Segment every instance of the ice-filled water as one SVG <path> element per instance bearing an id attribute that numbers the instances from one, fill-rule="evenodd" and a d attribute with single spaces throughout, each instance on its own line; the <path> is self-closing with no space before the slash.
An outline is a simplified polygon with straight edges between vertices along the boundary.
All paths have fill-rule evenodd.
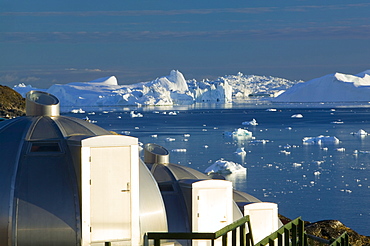
<path id="1" fill-rule="evenodd" d="M 138 137 L 141 143 L 156 143 L 170 150 L 170 162 L 192 167 L 202 172 L 220 158 L 240 164 L 247 168 L 247 177 L 244 173 L 227 175 L 227 179 L 232 181 L 236 189 L 246 192 L 262 200 L 278 203 L 280 213 L 292 219 L 301 216 L 305 220 L 312 222 L 329 219 L 336 219 L 363 235 L 370 235 L 370 156 L 370 135 L 353 134 L 363 130 L 370 133 L 370 109 L 366 108 L 308 109 L 295 109 L 238 108 L 226 109 L 217 108 L 209 109 L 163 108 L 159 107 L 149 108 L 140 108 L 110 109 L 93 114 L 86 109 L 86 113 L 65 115 L 81 118 L 87 117 L 99 126 L 118 133 Z M 253 137 L 225 135 L 224 132 L 231 132 L 239 128 L 248 129 Z M 323 135 L 325 140 L 307 144 L 302 141 L 305 137 L 316 138 Z M 130 113 L 133 109 L 144 117 L 131 117 Z M 254 118 L 258 125 L 246 125 L 241 123 L 252 121 Z M 246 154 L 240 155 L 235 151 L 243 147 Z M 292 115 L 300 115 L 303 117 L 292 117 Z M 340 141 L 329 141 L 336 138 Z"/>

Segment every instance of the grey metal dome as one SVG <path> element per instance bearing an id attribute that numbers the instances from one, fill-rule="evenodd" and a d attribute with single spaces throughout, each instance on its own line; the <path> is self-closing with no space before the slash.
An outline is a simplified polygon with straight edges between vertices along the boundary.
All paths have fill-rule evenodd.
<path id="1" fill-rule="evenodd" d="M 157 185 L 144 163 L 139 161 L 137 139 L 126 136 L 117 136 L 102 128 L 81 119 L 59 116 L 59 101 L 52 95 L 41 92 L 31 92 L 27 97 L 27 116 L 7 120 L 0 122 L 0 245 L 80 245 L 93 243 L 94 237 L 90 235 L 94 223 L 101 223 L 84 218 L 86 209 L 82 207 L 84 199 L 89 202 L 90 197 L 84 198 L 82 183 L 85 162 L 84 151 L 93 149 L 89 147 L 102 147 L 94 149 L 130 149 L 131 161 L 136 167 L 128 167 L 128 169 L 137 168 L 132 179 L 132 185 L 127 181 L 127 191 L 120 186 L 119 193 L 131 196 L 130 201 L 136 212 L 132 217 L 133 231 L 137 242 L 141 239 L 140 231 L 167 231 L 166 217 L 163 202 Z M 132 195 L 134 191 L 142 197 L 151 197 L 151 200 L 143 200 L 139 207 L 139 195 Z M 103 155 L 100 166 L 106 165 Z M 106 203 L 109 208 L 109 201 L 101 201 Z M 96 240 L 100 240 L 99 235 L 95 236 Z M 128 147 L 121 145 L 126 142 Z M 92 206 L 88 206 L 90 212 Z M 132 235 L 126 236 L 131 239 Z M 110 239 L 115 240 L 112 235 Z"/>

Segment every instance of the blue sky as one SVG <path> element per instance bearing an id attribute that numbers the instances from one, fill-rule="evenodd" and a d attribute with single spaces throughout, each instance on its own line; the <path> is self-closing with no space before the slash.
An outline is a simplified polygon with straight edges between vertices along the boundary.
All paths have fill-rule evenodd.
<path id="1" fill-rule="evenodd" d="M 100 77 L 115 75 L 121 85 L 151 80 L 169 74 L 170 70 L 176 69 L 182 72 L 186 79 L 213 79 L 220 76 L 235 74 L 240 71 L 245 74 L 268 75 L 286 78 L 307 80 L 336 72 L 355 74 L 370 68 L 370 2 L 363 0 L 344 1 L 336 0 L 321 1 L 291 0 L 280 1 L 242 0 L 218 1 L 201 0 L 171 1 L 164 0 L 152 1 L 133 0 L 81 1 L 0 0 L 0 84 L 12 86 L 21 82 L 43 88 L 48 88 L 51 84 L 93 80 Z"/>

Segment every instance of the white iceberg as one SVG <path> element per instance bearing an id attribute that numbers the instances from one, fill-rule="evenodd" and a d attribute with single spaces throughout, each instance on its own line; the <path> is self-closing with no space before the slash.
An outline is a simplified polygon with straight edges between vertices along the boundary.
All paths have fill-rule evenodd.
<path id="1" fill-rule="evenodd" d="M 246 155 L 246 151 L 245 151 L 244 147 L 240 147 L 239 149 L 238 147 L 234 153 L 238 155 L 245 156 Z"/>
<path id="2" fill-rule="evenodd" d="M 292 118 L 303 118 L 303 115 L 301 114 L 295 114 L 290 117 Z"/>
<path id="3" fill-rule="evenodd" d="M 232 132 L 224 132 L 224 135 L 227 136 L 239 138 L 239 137 L 246 138 L 251 138 L 253 134 L 249 131 L 245 129 L 239 128 L 237 129 L 236 129 Z"/>
<path id="4" fill-rule="evenodd" d="M 356 132 L 351 132 L 352 135 L 365 136 L 369 135 L 368 134 L 365 130 L 361 129 Z"/>
<path id="5" fill-rule="evenodd" d="M 327 143 L 335 144 L 339 144 L 340 140 L 337 137 L 333 136 L 327 136 L 321 135 L 317 137 L 304 137 L 302 140 L 304 145 L 305 144 L 317 144 L 319 145 Z"/>
<path id="6" fill-rule="evenodd" d="M 257 123 L 256 119 L 253 118 L 252 121 L 248 121 L 242 122 L 242 125 L 250 125 L 254 126 L 258 125 L 258 121 Z"/>
<path id="7" fill-rule="evenodd" d="M 370 69 L 356 75 L 352 75 L 340 73 L 329 74 L 319 78 L 316 78 L 306 82 L 296 84 L 272 100 L 276 102 L 348 102 L 369 102 L 370 100 L 369 93 L 370 95 Z"/>
<path id="8" fill-rule="evenodd" d="M 133 118 L 139 118 L 144 116 L 140 113 L 135 113 L 135 111 L 130 111 L 130 117 Z"/>
<path id="9" fill-rule="evenodd" d="M 228 161 L 221 159 L 219 160 L 218 160 L 206 169 L 205 172 L 206 174 L 210 174 L 214 173 L 223 174 L 242 173 L 242 172 L 246 173 L 246 168 L 239 164 L 231 161 Z"/>
<path id="10" fill-rule="evenodd" d="M 76 113 L 74 114 L 81 113 L 85 113 L 85 111 L 80 108 L 78 109 L 73 109 L 72 108 L 71 113 Z"/>

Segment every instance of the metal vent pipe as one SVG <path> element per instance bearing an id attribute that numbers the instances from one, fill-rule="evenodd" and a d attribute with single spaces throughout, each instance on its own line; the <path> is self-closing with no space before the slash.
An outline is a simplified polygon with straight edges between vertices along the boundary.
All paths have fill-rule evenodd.
<path id="1" fill-rule="evenodd" d="M 168 150 L 161 146 L 156 144 L 150 143 L 144 145 L 144 163 L 149 164 L 168 164 L 169 162 L 169 154 Z"/>
<path id="2" fill-rule="evenodd" d="M 29 116 L 59 116 L 60 112 L 59 99 L 53 95 L 45 92 L 39 91 L 31 91 L 26 94 L 26 115 Z"/>

